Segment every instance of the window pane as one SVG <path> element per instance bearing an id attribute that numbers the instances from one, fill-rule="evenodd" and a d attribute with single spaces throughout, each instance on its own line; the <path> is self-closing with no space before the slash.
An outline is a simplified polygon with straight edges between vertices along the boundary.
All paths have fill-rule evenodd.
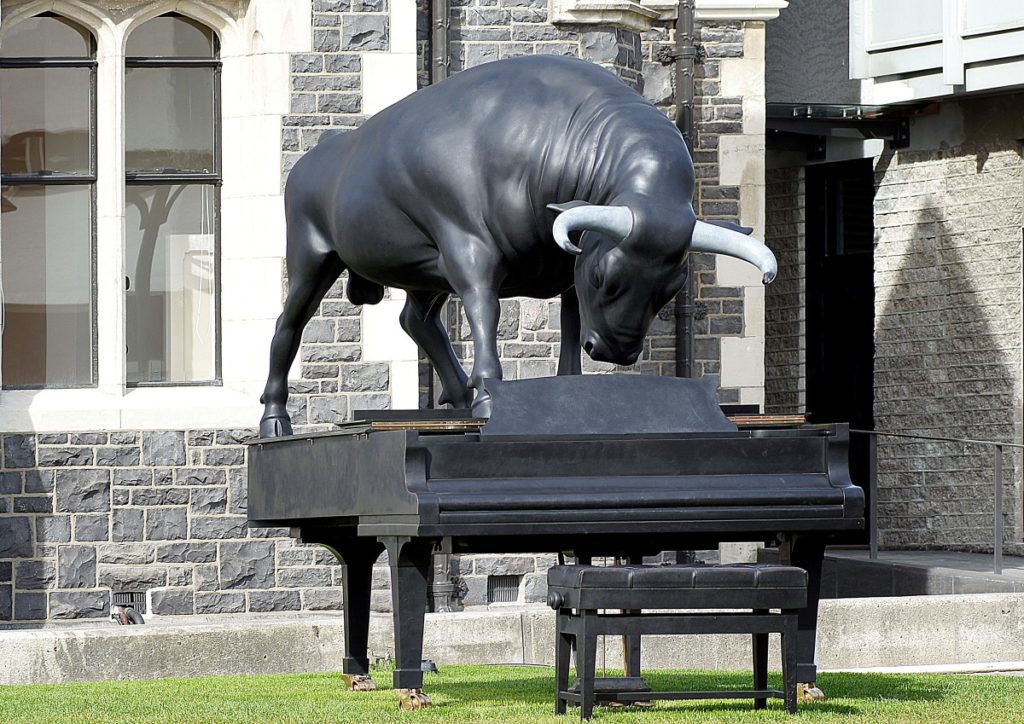
<path id="1" fill-rule="evenodd" d="M 126 57 L 172 57 L 213 58 L 215 53 L 214 33 L 210 29 L 184 17 L 172 15 L 165 15 L 146 22 L 130 34 L 126 46 Z"/>
<path id="2" fill-rule="evenodd" d="M 216 188 L 211 185 L 179 185 L 127 186 L 127 309 L 128 383 L 207 381 L 215 379 L 215 207 Z"/>
<path id="3" fill-rule="evenodd" d="M 8 68 L 0 70 L 0 96 L 4 100 L 0 119 L 1 138 L 0 159 L 3 174 L 38 174 L 42 172 L 85 174 L 91 173 L 90 160 L 91 71 L 87 68 Z"/>
<path id="4" fill-rule="evenodd" d="M 54 387 L 86 386 L 93 383 L 92 368 L 93 326 L 91 186 L 23 186 L 2 187 L 2 237 L 0 241 L 4 312 L 2 378 L 4 387 L 42 385 Z"/>
<path id="5" fill-rule="evenodd" d="M 173 170 L 177 171 L 214 172 L 214 72 L 212 68 L 129 68 L 126 73 L 126 165 L 128 172 Z"/>
<path id="6" fill-rule="evenodd" d="M 49 16 L 37 16 L 17 24 L 5 35 L 0 51 L 0 57 L 10 58 L 21 57 L 66 57 L 87 58 L 92 56 L 91 37 L 88 31 L 61 17 Z"/>

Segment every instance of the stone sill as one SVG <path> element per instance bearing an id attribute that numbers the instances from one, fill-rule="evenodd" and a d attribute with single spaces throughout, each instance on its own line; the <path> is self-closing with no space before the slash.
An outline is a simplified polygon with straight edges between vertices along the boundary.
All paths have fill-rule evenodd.
<path id="1" fill-rule="evenodd" d="M 788 7 L 788 0 L 696 0 L 695 20 L 699 22 L 730 21 L 767 21 L 777 18 L 782 10 Z M 643 0 L 644 7 L 658 12 L 658 21 L 676 20 L 679 3 L 674 0 Z"/>
<path id="2" fill-rule="evenodd" d="M 613 0 L 609 1 L 595 0 L 550 0 L 550 15 L 552 24 L 608 25 L 637 32 L 643 32 L 650 29 L 659 17 L 659 13 L 631 0 Z"/>
<path id="3" fill-rule="evenodd" d="M 122 394 L 99 389 L 53 390 L 4 390 L 0 395 L 0 432 L 7 433 L 139 430 L 241 428 L 257 427 L 263 407 L 258 404 L 258 394 L 227 387 L 165 387 L 131 389 Z"/>

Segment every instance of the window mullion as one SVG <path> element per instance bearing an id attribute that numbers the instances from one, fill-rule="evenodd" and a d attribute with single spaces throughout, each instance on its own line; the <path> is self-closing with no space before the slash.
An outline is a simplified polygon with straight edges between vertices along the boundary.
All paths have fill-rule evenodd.
<path id="1" fill-rule="evenodd" d="M 97 218 L 97 247 L 96 251 L 97 285 L 97 373 L 100 390 L 119 396 L 124 394 L 126 384 L 124 280 L 126 276 L 125 245 L 125 231 L 124 88 L 123 58 L 102 45 L 98 51 L 97 98 L 103 99 L 96 110 Z"/>

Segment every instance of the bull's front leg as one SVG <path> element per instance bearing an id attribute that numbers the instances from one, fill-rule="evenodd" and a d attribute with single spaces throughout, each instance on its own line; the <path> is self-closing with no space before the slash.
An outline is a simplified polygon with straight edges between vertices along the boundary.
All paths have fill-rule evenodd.
<path id="1" fill-rule="evenodd" d="M 561 342 L 558 368 L 557 372 L 558 376 L 567 375 L 582 375 L 581 362 L 581 348 L 580 337 L 581 321 L 579 309 L 579 301 L 574 286 L 562 293 L 560 314 L 561 328 Z"/>
<path id="2" fill-rule="evenodd" d="M 484 390 L 483 383 L 485 379 L 502 379 L 502 372 L 497 343 L 497 332 L 500 314 L 500 305 L 496 289 L 480 288 L 472 288 L 460 294 L 473 337 L 474 357 L 472 371 L 469 378 L 469 387 L 476 391 L 472 409 L 474 417 L 489 417 L 491 413 L 491 396 Z"/>

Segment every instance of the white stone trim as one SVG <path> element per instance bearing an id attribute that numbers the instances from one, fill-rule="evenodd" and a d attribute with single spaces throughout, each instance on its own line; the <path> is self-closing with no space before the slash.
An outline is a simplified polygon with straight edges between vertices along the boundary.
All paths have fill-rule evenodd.
<path id="1" fill-rule="evenodd" d="M 695 20 L 699 22 L 728 21 L 767 21 L 777 18 L 782 10 L 786 9 L 789 4 L 788 0 L 696 0 Z M 656 11 L 660 21 L 673 20 L 677 17 L 678 5 L 677 0 L 641 0 L 644 7 Z"/>
<path id="2" fill-rule="evenodd" d="M 0 432 L 55 431 L 102 429 L 149 429 L 253 426 L 259 418 L 258 396 L 265 380 L 269 343 L 279 310 L 285 240 L 281 180 L 280 122 L 290 107 L 290 53 L 310 50 L 312 5 L 305 0 L 164 0 L 140 4 L 135 11 L 116 21 L 104 12 L 106 3 L 95 0 L 46 0 L 7 7 L 0 35 L 19 20 L 48 10 L 67 16 L 89 28 L 97 37 L 97 305 L 98 385 L 95 389 L 0 392 Z M 221 41 L 223 186 L 221 196 L 221 290 L 222 386 L 191 386 L 130 389 L 125 386 L 123 281 L 124 275 L 124 96 L 123 49 L 128 33 L 141 22 L 171 10 L 185 14 L 213 28 Z"/>
<path id="3" fill-rule="evenodd" d="M 549 21 L 554 24 L 588 24 L 613 26 L 638 32 L 648 31 L 661 16 L 657 10 L 631 0 L 549 0 Z"/>

